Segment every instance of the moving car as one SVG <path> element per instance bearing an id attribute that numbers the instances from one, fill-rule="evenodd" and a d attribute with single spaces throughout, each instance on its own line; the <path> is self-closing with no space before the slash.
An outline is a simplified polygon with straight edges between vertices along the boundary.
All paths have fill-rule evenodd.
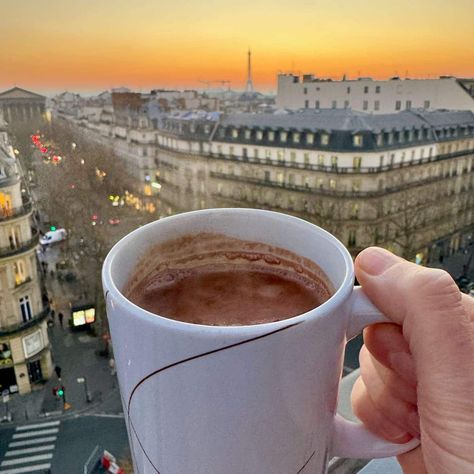
<path id="1" fill-rule="evenodd" d="M 49 245 L 65 240 L 67 236 L 66 230 L 61 228 L 53 231 L 49 231 L 44 234 L 44 235 L 40 237 L 40 244 L 43 245 Z"/>

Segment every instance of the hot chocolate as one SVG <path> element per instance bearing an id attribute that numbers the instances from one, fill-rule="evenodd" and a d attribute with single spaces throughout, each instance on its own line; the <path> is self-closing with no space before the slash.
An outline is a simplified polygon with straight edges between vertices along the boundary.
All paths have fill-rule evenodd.
<path id="1" fill-rule="evenodd" d="M 293 317 L 306 312 L 324 303 L 333 293 L 332 285 L 319 267 L 312 262 L 286 250 L 255 242 L 243 241 L 216 234 L 200 234 L 168 242 L 154 248 L 138 266 L 124 293 L 135 304 L 155 314 L 168 318 L 190 323 L 209 325 L 248 325 L 272 322 Z"/>

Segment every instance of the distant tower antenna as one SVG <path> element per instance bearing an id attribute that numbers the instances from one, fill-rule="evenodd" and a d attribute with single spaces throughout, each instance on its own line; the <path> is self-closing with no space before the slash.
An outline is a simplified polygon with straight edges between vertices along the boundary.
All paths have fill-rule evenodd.
<path id="1" fill-rule="evenodd" d="M 247 93 L 251 93 L 254 91 L 252 78 L 251 61 L 251 51 L 249 47 L 248 54 L 248 67 L 247 76 L 246 91 Z"/>

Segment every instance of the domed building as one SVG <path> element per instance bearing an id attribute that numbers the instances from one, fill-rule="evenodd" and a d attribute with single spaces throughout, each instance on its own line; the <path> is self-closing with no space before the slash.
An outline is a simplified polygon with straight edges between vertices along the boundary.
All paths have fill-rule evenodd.
<path id="1" fill-rule="evenodd" d="M 52 372 L 52 360 L 47 328 L 47 317 L 49 312 L 48 301 L 36 253 L 39 237 L 38 231 L 33 227 L 31 198 L 26 191 L 22 189 L 22 179 L 20 169 L 10 144 L 5 123 L 0 114 L 0 392 L 6 391 L 23 394 L 30 392 L 33 386 L 42 382 L 50 377 Z"/>

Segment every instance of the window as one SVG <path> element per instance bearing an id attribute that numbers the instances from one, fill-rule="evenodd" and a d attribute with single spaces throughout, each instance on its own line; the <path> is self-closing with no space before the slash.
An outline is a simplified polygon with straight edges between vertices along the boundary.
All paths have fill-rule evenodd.
<path id="1" fill-rule="evenodd" d="M 304 95 L 306 95 L 308 91 L 307 88 L 308 87 L 304 87 L 303 91 Z"/>
<path id="2" fill-rule="evenodd" d="M 32 312 L 30 303 L 29 298 L 29 296 L 25 296 L 19 299 L 19 301 L 20 309 L 23 322 L 26 322 L 32 319 Z"/>
<path id="3" fill-rule="evenodd" d="M 334 100 L 332 102 L 332 108 L 335 109 L 337 108 L 337 102 L 338 101 Z"/>
<path id="4" fill-rule="evenodd" d="M 412 105 L 412 104 L 411 100 L 407 100 L 406 103 L 406 110 L 410 110 Z"/>
<path id="5" fill-rule="evenodd" d="M 378 94 L 380 93 L 381 89 L 381 87 L 380 86 L 376 86 L 375 89 L 375 93 Z"/>
<path id="6" fill-rule="evenodd" d="M 293 135 L 293 143 L 300 143 L 300 133 L 294 132 Z"/>
<path id="7" fill-rule="evenodd" d="M 420 159 L 423 159 L 424 157 L 424 148 L 421 148 L 420 151 Z"/>
<path id="8" fill-rule="evenodd" d="M 380 101 L 378 100 L 377 99 L 374 103 L 374 110 L 376 111 L 380 110 Z"/>
<path id="9" fill-rule="evenodd" d="M 347 109 L 349 108 L 349 102 L 350 101 L 346 100 L 344 102 L 344 108 Z"/>
<path id="10" fill-rule="evenodd" d="M 368 110 L 368 102 L 369 101 L 365 100 L 363 102 L 363 109 L 364 111 Z"/>
<path id="11" fill-rule="evenodd" d="M 271 181 L 270 180 L 270 171 L 265 171 L 264 174 L 264 180 L 267 182 Z"/>
<path id="12" fill-rule="evenodd" d="M 324 155 L 318 155 L 318 165 L 323 167 L 325 164 L 325 160 Z"/>
<path id="13" fill-rule="evenodd" d="M 369 87 L 368 86 L 364 86 L 364 94 L 367 94 L 369 91 Z"/>
<path id="14" fill-rule="evenodd" d="M 259 150 L 256 148 L 254 148 L 254 158 L 258 159 L 259 157 Z"/>
<path id="15" fill-rule="evenodd" d="M 244 159 L 247 159 L 248 157 L 248 152 L 246 147 L 243 147 L 242 150 L 242 154 Z"/>
<path id="16" fill-rule="evenodd" d="M 384 155 L 380 155 L 379 166 L 382 167 L 383 167 L 384 163 Z"/>
<path id="17" fill-rule="evenodd" d="M 324 185 L 324 181 L 323 178 L 317 178 L 316 184 L 318 188 L 323 189 Z"/>
<path id="18" fill-rule="evenodd" d="M 353 180 L 352 183 L 352 190 L 353 192 L 357 192 L 360 191 L 360 180 Z"/>
<path id="19" fill-rule="evenodd" d="M 333 168 L 337 168 L 338 164 L 338 157 L 336 156 L 331 156 L 331 167 Z"/>
<path id="20" fill-rule="evenodd" d="M 360 170 L 360 169 L 362 165 L 362 157 L 361 157 L 358 156 L 353 158 L 353 167 L 356 169 Z"/>
<path id="21" fill-rule="evenodd" d="M 306 136 L 306 143 L 309 144 L 313 144 L 314 142 L 314 134 L 311 133 L 307 133 Z"/>
<path id="22" fill-rule="evenodd" d="M 280 133 L 280 141 L 282 142 L 286 142 L 287 138 L 287 132 L 283 131 L 281 132 Z"/>
<path id="23" fill-rule="evenodd" d="M 305 165 L 309 165 L 310 163 L 310 158 L 309 153 L 304 153 L 304 163 Z"/>
<path id="24" fill-rule="evenodd" d="M 249 129 L 245 130 L 244 135 L 245 135 L 245 139 L 249 140 L 251 137 L 251 130 L 247 130 Z"/>
<path id="25" fill-rule="evenodd" d="M 304 105 L 305 103 L 304 107 L 306 108 L 309 108 L 309 100 L 305 100 Z"/>
<path id="26" fill-rule="evenodd" d="M 336 189 L 336 180 L 334 179 L 330 179 L 329 181 L 329 185 L 330 189 Z"/>
<path id="27" fill-rule="evenodd" d="M 363 136 L 359 134 L 353 136 L 353 145 L 356 147 L 361 147 L 363 144 Z"/>
<path id="28" fill-rule="evenodd" d="M 265 158 L 268 160 L 272 159 L 271 158 L 271 150 L 269 149 L 265 149 Z"/>
<path id="29" fill-rule="evenodd" d="M 295 175 L 293 174 L 289 174 L 288 179 L 288 181 L 290 185 L 294 185 L 295 183 Z"/>
<path id="30" fill-rule="evenodd" d="M 27 278 L 26 275 L 24 262 L 22 260 L 18 260 L 13 265 L 14 269 L 15 285 L 19 285 L 24 282 Z"/>
<path id="31" fill-rule="evenodd" d="M 423 138 L 423 129 L 419 129 L 417 133 L 417 138 L 418 140 L 422 140 Z"/>
<path id="32" fill-rule="evenodd" d="M 390 132 L 388 134 L 388 144 L 391 145 L 393 144 L 393 134 L 394 133 Z"/>
<path id="33" fill-rule="evenodd" d="M 238 138 L 239 134 L 238 130 L 237 129 L 233 129 L 232 132 L 232 138 Z"/>
<path id="34" fill-rule="evenodd" d="M 256 133 L 256 138 L 259 142 L 260 141 L 263 139 L 263 132 L 260 130 L 259 129 Z"/>
<path id="35" fill-rule="evenodd" d="M 356 245 L 356 231 L 351 229 L 352 230 L 349 230 L 348 242 L 348 246 L 351 247 Z"/>
<path id="36" fill-rule="evenodd" d="M 395 106 L 395 110 L 399 111 L 400 109 L 401 111 L 401 101 L 399 100 L 397 100 Z"/>
<path id="37" fill-rule="evenodd" d="M 234 154 L 234 148 L 235 147 L 231 146 L 229 148 L 229 153 L 232 157 Z"/>
<path id="38" fill-rule="evenodd" d="M 283 162 L 284 160 L 284 152 L 281 150 L 277 150 L 277 158 L 279 162 Z"/>
<path id="39" fill-rule="evenodd" d="M 383 135 L 382 133 L 378 133 L 376 137 L 376 142 L 377 146 L 382 146 L 383 144 Z"/>
<path id="40" fill-rule="evenodd" d="M 347 87 L 347 94 L 350 94 L 351 90 L 351 88 L 349 87 Z"/>
<path id="41" fill-rule="evenodd" d="M 316 109 L 320 109 L 320 102 L 321 101 L 317 100 L 315 102 L 315 107 Z"/>
<path id="42" fill-rule="evenodd" d="M 359 205 L 358 203 L 354 203 L 352 206 L 351 211 L 351 218 L 356 219 L 358 219 L 359 213 Z"/>
<path id="43" fill-rule="evenodd" d="M 430 107 L 430 102 L 429 100 L 425 100 L 424 103 L 424 107 L 425 109 L 429 109 Z"/>
<path id="44" fill-rule="evenodd" d="M 295 164 L 296 162 L 296 152 L 292 151 L 291 153 L 290 151 L 290 159 L 292 164 Z"/>
<path id="45" fill-rule="evenodd" d="M 268 134 L 268 140 L 270 141 L 274 141 L 275 137 L 275 132 L 271 131 L 269 131 Z"/>
<path id="46" fill-rule="evenodd" d="M 284 180 L 283 172 L 277 172 L 277 182 L 280 184 L 282 184 Z"/>
<path id="47" fill-rule="evenodd" d="M 325 133 L 324 133 L 322 134 L 321 135 L 321 145 L 328 145 L 329 143 L 329 134 Z"/>

